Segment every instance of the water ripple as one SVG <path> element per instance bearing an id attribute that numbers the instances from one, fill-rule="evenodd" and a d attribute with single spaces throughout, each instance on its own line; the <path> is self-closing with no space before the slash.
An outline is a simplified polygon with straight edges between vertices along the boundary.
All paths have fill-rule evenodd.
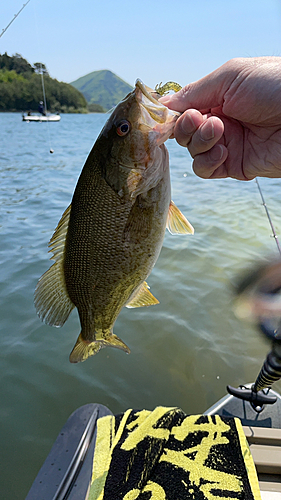
<path id="1" fill-rule="evenodd" d="M 170 156 L 173 200 L 195 228 L 194 236 L 172 236 L 167 232 L 160 257 L 149 279 L 152 292 L 160 301 L 159 305 L 146 309 L 122 310 L 114 330 L 131 348 L 130 357 L 117 350 L 104 349 L 97 356 L 78 366 L 69 364 L 68 356 L 79 333 L 77 313 L 73 312 L 63 329 L 55 329 L 42 324 L 36 315 L 33 303 L 33 292 L 38 278 L 49 266 L 48 242 L 64 210 L 69 204 L 79 173 L 96 137 L 107 117 L 103 115 L 65 115 L 59 123 L 50 127 L 50 141 L 55 152 L 50 156 L 47 129 L 41 124 L 25 124 L 18 113 L 0 113 L 1 142 L 0 161 L 0 252 L 1 274 L 0 291 L 1 313 L 1 344 L 0 373 L 2 388 L 0 408 L 1 446 L 3 456 L 0 460 L 7 483 L 3 498 L 10 500 L 24 497 L 60 428 L 74 409 L 88 402 L 101 402 L 117 413 L 128 408 L 152 408 L 157 405 L 180 406 L 189 413 L 202 412 L 224 394 L 226 384 L 238 385 L 254 379 L 268 348 L 252 326 L 240 322 L 232 312 L 232 287 L 238 273 L 266 254 L 276 254 L 275 242 L 270 236 L 270 229 L 254 182 L 244 183 L 232 180 L 206 181 L 198 178 L 192 173 L 190 157 L 185 149 L 178 146 L 175 141 L 168 141 Z M 261 185 L 276 228 L 280 228 L 280 181 L 263 179 Z M 19 474 L 15 483 L 14 470 Z"/>

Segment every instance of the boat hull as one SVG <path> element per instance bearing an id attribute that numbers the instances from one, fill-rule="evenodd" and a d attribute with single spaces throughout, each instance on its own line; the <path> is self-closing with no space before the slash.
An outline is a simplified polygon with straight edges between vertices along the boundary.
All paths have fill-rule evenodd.
<path id="1" fill-rule="evenodd" d="M 22 120 L 25 122 L 56 122 L 60 121 L 61 118 L 60 115 L 46 115 L 48 116 L 40 115 L 22 115 Z"/>
<path id="2" fill-rule="evenodd" d="M 90 485 L 96 437 L 96 425 L 97 419 L 106 415 L 112 415 L 111 411 L 103 405 L 95 404 L 88 404 L 79 408 L 70 416 L 57 438 L 46 460 L 38 474 L 25 500 L 37 500 L 41 498 L 48 500 L 59 499 L 78 500 L 87 499 Z M 262 500 L 281 500 L 281 397 L 277 392 L 270 390 L 269 395 L 277 397 L 277 401 L 272 405 L 266 405 L 262 412 L 258 413 L 253 409 L 248 401 L 244 401 L 231 395 L 226 395 L 205 412 L 206 415 L 220 415 L 226 417 L 236 417 L 240 418 L 256 467 L 261 493 Z M 251 387 L 250 383 L 245 387 Z"/>
<path id="3" fill-rule="evenodd" d="M 87 498 L 88 492 L 90 486 L 96 437 L 96 423 L 98 418 L 108 415 L 112 415 L 111 411 L 103 405 L 90 403 L 78 408 L 68 419 L 58 436 L 48 456 L 38 474 L 25 500 L 52 500 L 56 499 L 81 500 Z"/>

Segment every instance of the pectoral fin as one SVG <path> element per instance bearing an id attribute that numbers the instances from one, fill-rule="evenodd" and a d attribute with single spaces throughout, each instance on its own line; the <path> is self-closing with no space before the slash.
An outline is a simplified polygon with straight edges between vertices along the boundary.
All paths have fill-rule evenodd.
<path id="1" fill-rule="evenodd" d="M 64 213 L 49 243 L 50 250 L 54 254 L 51 258 L 56 261 L 47 272 L 45 272 L 39 280 L 35 290 L 34 299 L 35 306 L 39 317 L 49 325 L 62 326 L 75 306 L 70 299 L 67 290 L 65 282 L 63 264 L 65 244 L 65 240 L 68 228 L 71 204 Z"/>
<path id="2" fill-rule="evenodd" d="M 143 177 L 142 178 L 142 173 L 140 172 L 136 169 L 131 169 L 127 179 L 127 184 L 128 190 L 130 194 L 131 198 L 133 198 L 136 192 L 139 185 L 142 181 Z"/>
<path id="3" fill-rule="evenodd" d="M 153 220 L 152 215 L 153 207 L 147 205 L 143 199 L 139 196 L 138 196 L 132 206 L 130 212 L 128 216 L 127 222 L 124 228 L 123 236 L 123 240 L 132 244 L 137 243 L 142 239 L 148 237 L 153 229 Z"/>
<path id="4" fill-rule="evenodd" d="M 149 290 L 149 288 L 150 288 L 146 282 L 143 282 L 141 286 L 133 296 L 129 303 L 127 303 L 126 307 L 129 308 L 133 308 L 147 306 L 158 304 L 159 302 L 152 294 Z"/>
<path id="5" fill-rule="evenodd" d="M 194 234 L 194 230 L 193 226 L 192 226 L 181 212 L 176 206 L 172 200 L 171 200 L 168 213 L 167 224 L 166 226 L 170 233 L 174 235 L 177 234 Z"/>

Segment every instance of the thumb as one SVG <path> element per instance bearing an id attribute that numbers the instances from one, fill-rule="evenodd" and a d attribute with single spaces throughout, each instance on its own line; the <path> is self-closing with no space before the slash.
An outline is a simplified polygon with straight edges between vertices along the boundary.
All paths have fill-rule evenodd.
<path id="1" fill-rule="evenodd" d="M 234 61 L 229 61 L 208 75 L 197 81 L 189 84 L 184 87 L 177 93 L 160 98 L 159 101 L 169 108 L 179 112 L 183 112 L 188 109 L 193 108 L 205 112 L 210 109 L 222 106 L 225 94 L 237 76 L 239 70 L 235 64 L 230 64 Z"/>

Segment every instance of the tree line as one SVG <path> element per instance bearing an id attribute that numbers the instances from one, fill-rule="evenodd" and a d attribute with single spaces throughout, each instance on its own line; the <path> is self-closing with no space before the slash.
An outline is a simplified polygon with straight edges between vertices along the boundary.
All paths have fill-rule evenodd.
<path id="1" fill-rule="evenodd" d="M 87 103 L 83 95 L 71 85 L 66 83 L 57 81 L 49 76 L 46 66 L 39 62 L 32 65 L 19 54 L 8 56 L 7 53 L 0 55 L 0 111 L 37 111 L 39 102 L 43 101 L 42 78 L 41 73 L 43 73 L 45 92 L 48 112 L 88 112 Z"/>

